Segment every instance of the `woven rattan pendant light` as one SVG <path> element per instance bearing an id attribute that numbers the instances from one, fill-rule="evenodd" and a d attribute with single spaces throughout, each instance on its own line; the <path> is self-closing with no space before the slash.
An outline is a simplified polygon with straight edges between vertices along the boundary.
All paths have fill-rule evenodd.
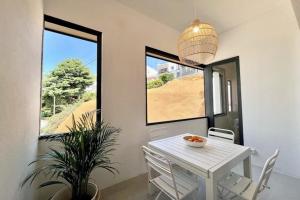
<path id="1" fill-rule="evenodd" d="M 205 23 L 199 22 L 201 20 L 197 19 L 192 22 L 192 24 L 183 31 L 178 39 L 177 48 L 178 46 L 178 54 L 181 62 L 191 65 L 207 64 L 214 59 L 217 49 L 218 39 L 217 34 L 215 30 L 211 25 Z"/>

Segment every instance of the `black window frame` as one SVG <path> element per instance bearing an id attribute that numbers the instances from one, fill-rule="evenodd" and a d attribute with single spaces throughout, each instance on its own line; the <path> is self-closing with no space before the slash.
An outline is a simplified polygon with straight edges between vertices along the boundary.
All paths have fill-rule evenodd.
<path id="1" fill-rule="evenodd" d="M 44 15 L 43 37 L 42 42 L 41 66 L 40 92 L 40 96 L 39 119 L 39 138 L 40 140 L 49 138 L 54 135 L 59 136 L 63 136 L 68 133 L 49 134 L 45 135 L 40 135 L 41 133 L 40 129 L 41 127 L 41 109 L 42 105 L 41 101 L 42 97 L 42 87 L 43 65 L 43 59 L 44 31 L 46 30 L 73 37 L 76 38 L 92 42 L 96 42 L 97 46 L 97 80 L 96 99 L 97 103 L 96 104 L 97 109 L 101 112 L 97 112 L 96 119 L 97 122 L 101 121 L 102 117 L 101 109 L 102 107 L 102 52 L 102 32 L 93 29 L 80 25 L 61 19 L 48 15 Z M 97 41 L 92 40 L 87 38 L 81 37 L 74 34 L 67 33 L 48 28 L 44 27 L 46 22 L 47 22 L 58 25 L 64 27 L 96 36 L 97 40 Z"/>
<path id="2" fill-rule="evenodd" d="M 205 83 L 206 85 L 205 76 L 205 70 L 204 72 L 205 65 L 193 66 L 181 63 L 178 56 L 167 52 L 163 51 L 147 46 L 145 48 L 145 87 L 146 107 L 145 105 L 146 113 L 146 126 L 156 125 L 161 124 L 165 124 L 170 123 L 187 121 L 201 119 L 207 119 L 207 109 L 206 104 L 207 106 L 206 93 L 206 88 Z M 189 118 L 175 120 L 171 120 L 158 122 L 148 122 L 148 106 L 147 87 L 147 57 L 150 57 L 163 60 L 169 62 L 170 62 L 181 65 L 185 67 L 193 68 L 196 69 L 201 70 L 203 71 L 204 83 L 203 81 L 204 87 L 204 97 L 205 115 L 201 117 Z"/>

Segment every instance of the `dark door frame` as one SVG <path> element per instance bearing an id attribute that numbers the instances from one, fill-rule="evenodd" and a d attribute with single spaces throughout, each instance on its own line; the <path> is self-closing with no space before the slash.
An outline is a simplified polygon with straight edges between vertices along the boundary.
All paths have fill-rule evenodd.
<path id="1" fill-rule="evenodd" d="M 234 62 L 236 64 L 237 82 L 237 90 L 238 100 L 239 120 L 239 139 L 240 139 L 239 143 L 244 146 L 243 127 L 242 104 L 241 91 L 241 86 L 240 69 L 240 65 L 239 56 L 235 56 L 237 57 L 234 57 L 219 61 L 212 63 L 208 65 L 204 68 L 205 78 L 205 89 L 206 109 L 206 115 L 208 118 L 208 128 L 213 127 L 215 124 L 215 116 L 213 110 L 213 92 L 212 94 L 213 89 L 212 82 L 212 78 L 213 66 L 220 65 L 221 65 Z"/>

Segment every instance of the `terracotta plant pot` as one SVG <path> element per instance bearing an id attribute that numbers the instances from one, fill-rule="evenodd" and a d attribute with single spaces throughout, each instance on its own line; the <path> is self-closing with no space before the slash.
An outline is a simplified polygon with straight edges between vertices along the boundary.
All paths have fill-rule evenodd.
<path id="1" fill-rule="evenodd" d="M 60 190 L 53 196 L 51 200 L 71 200 L 72 196 L 71 188 L 69 187 L 65 187 Z M 92 197 L 91 200 L 100 200 L 100 192 L 97 185 L 93 183 L 89 183 L 88 188 L 88 195 L 89 193 Z"/>

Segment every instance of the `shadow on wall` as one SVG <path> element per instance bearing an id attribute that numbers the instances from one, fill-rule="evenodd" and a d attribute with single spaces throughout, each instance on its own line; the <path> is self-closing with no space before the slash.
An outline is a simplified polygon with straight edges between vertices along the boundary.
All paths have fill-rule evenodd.
<path id="1" fill-rule="evenodd" d="M 39 185 L 47 178 L 42 175 L 40 175 L 40 178 L 36 181 L 35 182 L 32 188 L 32 189 L 34 193 L 34 200 L 47 199 L 48 199 L 58 191 L 63 186 L 59 185 L 55 185 L 47 187 L 41 188 L 43 189 L 38 189 L 38 185 Z M 40 155 L 46 152 L 48 148 L 54 146 L 58 146 L 53 142 L 47 142 L 43 140 L 39 140 L 38 146 L 38 150 L 39 154 Z"/>
<path id="2" fill-rule="evenodd" d="M 158 125 L 151 125 L 147 127 L 148 141 L 146 141 L 146 142 L 173 136 L 185 133 L 189 133 L 204 136 L 208 135 L 207 134 L 207 120 L 208 119 L 205 118 L 201 119 L 197 119 L 196 121 L 199 123 L 194 123 L 195 120 L 188 121 L 186 121 L 180 125 L 177 124 L 182 122 L 177 122 L 169 123 Z"/>

